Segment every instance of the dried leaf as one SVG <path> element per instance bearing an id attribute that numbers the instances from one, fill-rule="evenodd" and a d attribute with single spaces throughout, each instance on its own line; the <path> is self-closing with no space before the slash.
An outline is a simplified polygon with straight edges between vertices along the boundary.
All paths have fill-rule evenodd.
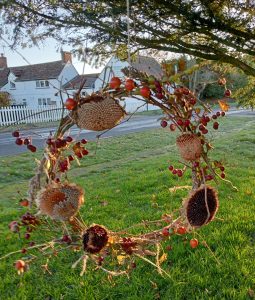
<path id="1" fill-rule="evenodd" d="M 230 106 L 229 105 L 226 101 L 222 100 L 218 100 L 219 105 L 222 111 L 228 111 Z"/>
<path id="2" fill-rule="evenodd" d="M 165 261 L 167 260 L 167 254 L 165 253 L 163 253 L 161 257 L 159 259 L 159 263 L 161 264 Z"/>
<path id="3" fill-rule="evenodd" d="M 122 265 L 123 265 L 126 258 L 126 256 L 122 255 L 118 255 L 117 258 L 119 264 Z"/>

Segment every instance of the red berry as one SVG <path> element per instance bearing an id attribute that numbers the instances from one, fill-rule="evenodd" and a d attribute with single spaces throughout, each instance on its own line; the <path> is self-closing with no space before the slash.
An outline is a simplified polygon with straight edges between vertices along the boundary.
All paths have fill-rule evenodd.
<path id="1" fill-rule="evenodd" d="M 89 152 L 87 149 L 83 149 L 82 151 L 82 155 L 86 156 L 87 154 L 88 156 Z"/>
<path id="2" fill-rule="evenodd" d="M 218 129 L 219 125 L 219 123 L 218 122 L 214 122 L 213 125 L 213 127 L 216 131 Z"/>
<path id="3" fill-rule="evenodd" d="M 120 78 L 116 77 L 113 77 L 110 82 L 109 85 L 111 89 L 118 89 L 120 87 L 121 83 L 121 82 Z"/>
<path id="4" fill-rule="evenodd" d="M 176 175 L 177 173 L 177 169 L 174 169 L 172 172 L 173 175 Z"/>
<path id="5" fill-rule="evenodd" d="M 216 112 L 216 116 L 218 117 L 222 114 L 220 112 Z"/>
<path id="6" fill-rule="evenodd" d="M 213 179 L 213 176 L 209 174 L 210 175 L 206 175 L 205 178 L 206 181 L 209 181 Z"/>
<path id="7" fill-rule="evenodd" d="M 179 227 L 178 226 L 177 233 L 180 234 L 186 234 L 187 232 L 186 228 L 183 226 Z"/>
<path id="8" fill-rule="evenodd" d="M 224 179 L 226 175 L 224 174 L 226 173 L 221 173 L 220 177 L 221 175 L 221 179 L 222 177 Z"/>
<path id="9" fill-rule="evenodd" d="M 135 87 L 136 86 L 134 80 L 130 79 L 127 79 L 125 83 L 125 89 L 128 91 L 132 91 Z"/>
<path id="10" fill-rule="evenodd" d="M 67 243 L 71 243 L 71 239 L 68 235 L 65 235 L 62 237 L 62 241 Z"/>
<path id="11" fill-rule="evenodd" d="M 83 144 L 87 144 L 87 140 L 86 139 L 82 139 L 81 142 Z"/>
<path id="12" fill-rule="evenodd" d="M 68 158 L 69 162 L 74 160 L 74 157 L 71 155 L 69 155 Z"/>
<path id="13" fill-rule="evenodd" d="M 169 229 L 165 227 L 165 228 L 162 229 L 162 235 L 165 236 L 169 236 L 170 235 L 169 230 Z"/>
<path id="14" fill-rule="evenodd" d="M 196 100 L 192 98 L 192 99 L 189 100 L 189 101 L 191 105 L 195 105 L 196 104 Z"/>
<path id="15" fill-rule="evenodd" d="M 61 148 L 63 146 L 63 142 L 62 141 L 59 137 L 55 142 L 56 149 L 57 148 Z"/>
<path id="16" fill-rule="evenodd" d="M 27 149 L 31 151 L 32 152 L 36 152 L 37 150 L 37 148 L 33 145 L 29 144 L 28 146 L 27 144 Z"/>
<path id="17" fill-rule="evenodd" d="M 223 166 L 222 167 L 221 165 L 220 169 L 223 173 L 225 169 Z"/>
<path id="18" fill-rule="evenodd" d="M 187 88 L 183 88 L 183 93 L 184 95 L 188 95 L 190 92 L 191 91 Z"/>
<path id="19" fill-rule="evenodd" d="M 68 142 L 69 143 L 73 141 L 73 138 L 71 136 L 67 136 L 65 139 L 67 143 Z"/>
<path id="20" fill-rule="evenodd" d="M 159 99 L 163 99 L 164 97 L 164 95 L 163 94 L 159 92 L 159 93 L 156 94 L 156 97 Z"/>
<path id="21" fill-rule="evenodd" d="M 30 143 L 30 139 L 26 138 L 24 140 L 24 145 L 29 145 Z"/>
<path id="22" fill-rule="evenodd" d="M 33 247 L 35 244 L 35 242 L 30 242 L 29 245 L 31 247 Z"/>
<path id="23" fill-rule="evenodd" d="M 178 171 L 177 169 L 177 175 L 178 177 L 182 177 L 183 175 L 183 171 L 179 169 Z"/>
<path id="24" fill-rule="evenodd" d="M 166 120 L 162 120 L 160 124 L 162 128 L 165 128 L 168 124 Z"/>
<path id="25" fill-rule="evenodd" d="M 194 169 L 195 168 L 199 166 L 199 162 L 194 162 L 193 165 Z"/>
<path id="26" fill-rule="evenodd" d="M 24 239 L 28 239 L 32 236 L 28 233 L 26 233 L 24 237 L 26 238 Z"/>
<path id="27" fill-rule="evenodd" d="M 14 131 L 13 133 L 12 131 L 12 136 L 15 137 L 19 137 L 19 135 L 20 135 L 18 131 Z"/>
<path id="28" fill-rule="evenodd" d="M 171 131 L 175 131 L 176 127 L 176 125 L 174 124 L 170 124 L 170 129 Z"/>
<path id="29" fill-rule="evenodd" d="M 83 156 L 81 152 L 76 152 L 75 154 L 78 158 L 82 158 Z"/>
<path id="30" fill-rule="evenodd" d="M 23 145 L 23 139 L 19 138 L 17 138 L 15 142 L 17 145 Z"/>
<path id="31" fill-rule="evenodd" d="M 175 170 L 174 169 L 174 166 L 171 165 L 167 168 L 171 171 Z"/>
<path id="32" fill-rule="evenodd" d="M 181 126 L 183 125 L 183 121 L 180 119 L 178 119 L 177 122 L 178 125 Z"/>
<path id="33" fill-rule="evenodd" d="M 217 119 L 217 115 L 212 115 L 213 120 L 214 119 Z"/>
<path id="34" fill-rule="evenodd" d="M 145 87 L 140 88 L 140 92 L 141 96 L 143 96 L 145 98 L 149 98 L 151 93 L 151 91 L 149 87 L 147 86 L 143 86 Z"/>
<path id="35" fill-rule="evenodd" d="M 231 90 L 227 89 L 228 90 L 225 90 L 224 96 L 226 97 L 230 97 L 232 93 Z"/>
<path id="36" fill-rule="evenodd" d="M 184 126 L 188 127 L 190 124 L 190 120 L 185 120 L 184 122 Z"/>
<path id="37" fill-rule="evenodd" d="M 199 125 L 199 130 L 202 131 L 205 129 L 204 125 L 200 124 L 202 125 Z"/>
<path id="38" fill-rule="evenodd" d="M 21 248 L 21 253 L 26 253 L 27 251 L 27 249 L 23 248 L 22 250 Z"/>
<path id="39" fill-rule="evenodd" d="M 225 112 L 223 110 L 221 113 L 221 116 L 225 116 Z"/>
<path id="40" fill-rule="evenodd" d="M 55 181 L 57 183 L 61 182 L 60 181 L 60 178 L 56 178 Z"/>
<path id="41" fill-rule="evenodd" d="M 46 144 L 51 145 L 52 145 L 52 140 L 53 139 L 49 138 L 46 140 Z"/>
<path id="42" fill-rule="evenodd" d="M 210 118 L 211 117 L 207 116 L 206 115 L 205 120 L 207 123 L 210 122 Z"/>
<path id="43" fill-rule="evenodd" d="M 26 266 L 25 262 L 22 260 L 17 260 L 14 265 L 17 270 L 22 273 L 23 273 Z"/>
<path id="44" fill-rule="evenodd" d="M 202 130 L 202 134 L 207 134 L 208 132 L 209 131 L 205 128 L 206 129 Z"/>
<path id="45" fill-rule="evenodd" d="M 196 248 L 197 247 L 199 243 L 197 239 L 192 239 L 191 238 L 190 243 L 191 248 Z"/>
<path id="46" fill-rule="evenodd" d="M 24 199 L 20 201 L 19 204 L 24 207 L 27 207 L 29 205 L 29 201 L 26 199 Z"/>
<path id="47" fill-rule="evenodd" d="M 68 98 L 65 103 L 66 104 L 64 104 L 67 109 L 69 110 L 73 110 L 77 105 L 77 101 L 76 101 L 72 98 Z"/>

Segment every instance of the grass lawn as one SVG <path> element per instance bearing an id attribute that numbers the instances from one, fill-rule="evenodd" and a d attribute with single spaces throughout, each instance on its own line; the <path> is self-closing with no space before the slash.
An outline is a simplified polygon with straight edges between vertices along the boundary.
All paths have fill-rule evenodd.
<path id="1" fill-rule="evenodd" d="M 17 258 L 22 258 L 22 253 L 0 261 L 0 299 L 49 299 L 101 299 L 167 299 L 249 299 L 254 297 L 255 283 L 255 119 L 251 117 L 235 117 L 222 118 L 218 132 L 210 136 L 215 147 L 211 154 L 217 159 L 222 159 L 225 164 L 227 177 L 238 187 L 239 192 L 234 192 L 229 185 L 222 182 L 218 187 L 220 202 L 220 208 L 217 215 L 218 219 L 198 231 L 200 243 L 204 238 L 219 262 L 218 264 L 208 249 L 201 245 L 196 249 L 190 249 L 189 244 L 182 241 L 183 236 L 176 236 L 165 243 L 172 246 L 172 251 L 168 251 L 168 260 L 161 265 L 171 275 L 171 279 L 161 277 L 154 267 L 140 260 L 136 260 L 137 267 L 129 279 L 125 276 L 108 279 L 106 274 L 101 271 L 92 271 L 91 265 L 83 277 L 79 276 L 79 268 L 71 269 L 71 264 L 80 257 L 80 253 L 63 253 L 49 262 L 49 268 L 53 275 L 45 274 L 40 266 L 46 263 L 45 257 L 39 258 L 22 277 L 18 276 L 12 264 Z M 159 219 L 161 215 L 178 207 L 187 193 L 186 189 L 172 193 L 168 192 L 170 187 L 190 184 L 189 173 L 181 180 L 172 176 L 167 167 L 171 163 L 177 165 L 178 158 L 175 142 L 175 135 L 163 129 L 158 129 L 101 140 L 96 154 L 83 159 L 82 165 L 73 169 L 70 173 L 69 178 L 85 188 L 86 194 L 86 201 L 81 211 L 85 222 L 103 224 L 110 229 L 121 229 L 146 219 Z M 30 156 L 25 154 L 17 156 L 0 158 L 0 251 L 1 255 L 25 246 L 25 242 L 19 240 L 15 234 L 9 232 L 8 227 L 9 222 L 16 219 L 25 209 L 19 207 L 17 190 L 25 197 L 28 180 L 33 174 L 34 163 Z M 92 154 L 95 147 L 95 143 L 88 143 Z M 103 206 L 102 201 L 107 201 L 108 205 Z M 41 157 L 39 152 L 36 157 Z M 192 237 L 187 235 L 188 240 Z"/>

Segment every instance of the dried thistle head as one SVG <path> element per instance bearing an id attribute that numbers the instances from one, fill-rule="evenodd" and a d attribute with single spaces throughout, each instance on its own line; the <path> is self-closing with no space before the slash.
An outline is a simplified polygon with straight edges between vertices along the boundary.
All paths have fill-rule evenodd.
<path id="1" fill-rule="evenodd" d="M 55 183 L 48 186 L 39 193 L 36 200 L 37 205 L 41 213 L 47 215 L 53 219 L 58 220 L 67 220 L 74 216 L 77 213 L 84 201 L 84 192 L 81 188 L 74 184 L 63 184 L 59 183 L 57 184 Z"/>
<path id="2" fill-rule="evenodd" d="M 192 192 L 188 199 L 185 200 L 183 208 L 184 213 L 188 223 L 192 227 L 200 227 L 207 224 L 212 221 L 218 209 L 219 204 L 218 197 L 217 193 L 215 189 L 209 186 L 202 186 L 196 190 Z"/>
<path id="3" fill-rule="evenodd" d="M 108 241 L 108 234 L 105 228 L 99 225 L 94 225 L 87 229 L 85 233 L 83 235 L 83 241 L 84 249 L 85 251 L 93 254 L 96 253 L 100 252 L 106 245 Z"/>

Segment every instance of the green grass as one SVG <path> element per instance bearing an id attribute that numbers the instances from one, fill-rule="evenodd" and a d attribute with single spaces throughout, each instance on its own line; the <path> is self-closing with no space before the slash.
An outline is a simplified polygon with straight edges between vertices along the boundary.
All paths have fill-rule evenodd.
<path id="1" fill-rule="evenodd" d="M 193 251 L 178 235 L 168 242 L 174 249 L 168 253 L 168 260 L 161 265 L 171 274 L 171 279 L 161 277 L 153 267 L 137 259 L 137 267 L 129 279 L 125 276 L 113 278 L 110 282 L 104 272 L 91 270 L 91 266 L 83 277 L 79 277 L 79 269 L 71 269 L 71 264 L 80 257 L 80 253 L 63 253 L 49 262 L 49 268 L 53 275 L 44 274 L 40 266 L 47 261 L 44 257 L 39 257 L 37 262 L 31 265 L 30 270 L 21 277 L 17 276 L 12 264 L 17 259 L 22 257 L 21 253 L 0 262 L 0 299 L 122 299 L 249 299 L 248 290 L 255 290 L 255 172 L 255 119 L 248 117 L 229 117 L 221 120 L 219 132 L 209 136 L 216 148 L 211 154 L 217 159 L 224 159 L 227 176 L 240 191 L 234 193 L 229 185 L 222 183 L 218 186 L 220 202 L 220 208 L 217 215 L 219 219 L 197 231 L 205 239 L 221 264 L 217 264 L 209 250 L 201 245 Z M 182 200 L 188 192 L 182 189 L 172 195 L 168 189 L 173 186 L 190 184 L 190 179 L 187 173 L 182 180 L 173 177 L 167 168 L 170 163 L 178 166 L 178 158 L 174 135 L 163 129 L 157 129 L 116 138 L 102 139 L 97 150 L 97 155 L 92 155 L 84 159 L 80 167 L 75 167 L 70 173 L 69 178 L 85 188 L 86 200 L 81 212 L 86 222 L 103 224 L 110 229 L 121 229 L 145 219 L 157 219 L 164 213 L 179 207 Z M 18 240 L 16 235 L 9 232 L 7 228 L 10 221 L 17 218 L 25 209 L 19 207 L 17 190 L 24 196 L 35 165 L 30 155 L 23 155 L 1 158 L 0 177 L 0 255 L 24 247 L 24 242 Z M 95 143 L 88 143 L 92 154 L 95 147 Z M 108 205 L 102 206 L 102 201 L 107 201 Z M 188 240 L 192 237 L 187 235 Z M 41 157 L 39 152 L 37 158 Z M 156 201 L 157 205 L 152 205 Z"/>

